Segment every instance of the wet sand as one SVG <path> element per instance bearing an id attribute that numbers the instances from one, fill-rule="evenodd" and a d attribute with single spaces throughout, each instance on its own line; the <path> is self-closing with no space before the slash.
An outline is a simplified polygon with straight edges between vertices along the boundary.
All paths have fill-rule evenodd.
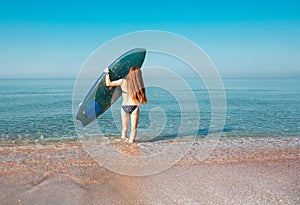
<path id="1" fill-rule="evenodd" d="M 298 138 L 282 139 L 229 139 L 221 140 L 211 154 L 205 159 L 199 157 L 209 144 L 216 143 L 211 140 L 194 142 L 183 158 L 173 166 L 157 174 L 146 176 L 129 176 L 118 174 L 98 164 L 86 151 L 80 142 L 58 142 L 34 144 L 2 144 L 0 148 L 0 204 L 117 204 L 300 204 L 300 144 Z M 129 146 L 119 143 L 108 144 L 107 146 L 114 146 L 125 154 L 134 156 L 143 154 L 145 147 L 156 148 L 149 142 Z"/>

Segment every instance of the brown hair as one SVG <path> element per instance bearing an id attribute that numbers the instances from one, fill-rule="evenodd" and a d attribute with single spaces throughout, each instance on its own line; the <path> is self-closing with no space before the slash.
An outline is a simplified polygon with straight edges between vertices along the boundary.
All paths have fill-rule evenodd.
<path id="1" fill-rule="evenodd" d="M 142 105 L 149 103 L 146 97 L 146 92 L 144 86 L 144 84 L 141 71 L 139 67 L 138 66 L 134 66 L 132 67 L 131 67 L 129 72 L 127 76 L 127 90 L 128 94 L 136 103 L 140 103 Z"/>

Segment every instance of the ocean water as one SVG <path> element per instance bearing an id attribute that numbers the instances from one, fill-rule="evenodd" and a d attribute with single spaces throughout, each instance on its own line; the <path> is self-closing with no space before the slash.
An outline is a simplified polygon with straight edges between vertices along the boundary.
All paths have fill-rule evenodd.
<path id="1" fill-rule="evenodd" d="M 0 141 L 5 142 L 58 140 L 65 139 L 73 139 L 78 137 L 78 133 L 75 128 L 79 122 L 73 120 L 72 114 L 77 108 L 72 109 L 73 92 L 75 79 L 0 79 L 0 93 L 1 97 L 0 106 Z M 226 99 L 226 109 L 225 122 L 222 136 L 238 138 L 243 137 L 300 137 L 300 79 L 223 79 Z M 205 136 L 209 133 L 212 116 L 210 94 L 202 83 L 195 79 L 185 79 L 191 90 L 186 90 L 181 87 L 176 88 L 176 81 L 170 79 L 163 82 L 175 89 L 170 90 L 163 87 L 151 86 L 147 87 L 149 104 L 141 107 L 138 131 L 138 137 L 145 138 L 150 137 L 160 139 L 168 139 L 177 136 L 181 137 L 192 135 Z M 118 136 L 121 128 L 120 109 L 121 101 L 119 100 L 103 115 L 97 120 L 98 130 L 92 130 L 92 134 L 98 133 Z M 192 101 L 188 98 L 182 98 L 186 93 L 193 94 L 197 103 L 197 109 L 192 105 Z M 147 78 L 144 82 L 147 86 Z M 194 127 L 196 122 L 198 126 Z"/>

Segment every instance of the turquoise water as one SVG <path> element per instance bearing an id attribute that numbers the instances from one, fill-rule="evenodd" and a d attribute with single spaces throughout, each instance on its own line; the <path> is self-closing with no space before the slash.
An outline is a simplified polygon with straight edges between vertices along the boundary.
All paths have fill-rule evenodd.
<path id="1" fill-rule="evenodd" d="M 11 141 L 36 141 L 66 139 L 77 137 L 72 115 L 72 102 L 73 90 L 75 79 L 0 79 L 0 93 L 1 97 L 0 106 L 0 141 L 4 142 Z M 223 132 L 223 137 L 300 137 L 300 79 L 223 79 L 225 90 L 227 107 L 226 116 L 226 121 Z M 141 108 L 141 114 L 138 128 L 141 130 L 149 128 L 151 124 L 155 124 L 156 119 L 160 119 L 164 118 L 165 122 L 164 127 L 157 126 L 159 138 L 168 138 L 176 135 L 182 122 L 181 119 L 180 106 L 174 93 L 170 93 L 166 90 L 153 87 L 148 87 L 147 92 L 150 104 Z M 208 133 L 211 117 L 209 94 L 203 85 L 199 85 L 197 80 L 193 79 L 185 79 L 190 85 L 195 96 L 196 96 L 200 113 L 200 123 L 197 129 L 197 135 L 204 136 Z M 118 125 L 120 119 L 115 119 L 112 114 L 112 110 L 119 110 L 120 100 L 98 120 L 98 123 L 102 134 L 119 134 Z M 192 119 L 198 114 L 192 111 L 189 115 Z M 155 128 L 151 129 L 147 131 L 157 134 Z M 185 106 L 189 106 L 189 102 L 185 102 Z M 183 90 L 178 90 L 178 92 L 186 92 Z M 193 134 L 188 132 L 183 135 Z M 117 123 L 110 123 L 115 120 Z"/>

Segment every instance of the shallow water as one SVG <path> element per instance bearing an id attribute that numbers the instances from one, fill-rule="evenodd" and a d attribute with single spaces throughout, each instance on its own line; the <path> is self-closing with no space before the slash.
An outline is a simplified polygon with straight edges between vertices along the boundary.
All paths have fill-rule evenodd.
<path id="1" fill-rule="evenodd" d="M 0 93 L 1 97 L 0 106 L 0 142 L 7 142 L 42 141 L 49 140 L 72 139 L 78 137 L 74 124 L 72 114 L 72 98 L 75 79 L 0 79 Z M 226 120 L 222 137 L 300 137 L 300 81 L 296 79 L 223 79 L 226 97 Z M 199 113 L 190 107 L 190 101 L 180 101 L 179 96 L 184 96 L 187 91 L 177 87 L 172 78 L 163 82 L 172 86 L 173 90 L 167 90 L 162 87 L 150 87 L 146 88 L 149 101 L 149 105 L 141 107 L 141 113 L 138 130 L 138 137 L 142 140 L 163 140 L 176 138 L 180 132 L 179 137 L 193 135 L 205 137 L 209 131 L 211 120 L 211 104 L 208 92 L 203 83 L 196 79 L 186 79 L 197 101 Z M 121 101 L 119 100 L 113 107 L 97 120 L 99 130 L 92 130 L 91 134 L 99 134 L 118 135 L 120 131 L 120 123 L 119 108 Z M 199 116 L 200 112 L 200 122 L 198 127 L 190 127 Z M 182 127 L 191 129 L 184 129 L 180 131 Z M 144 82 L 147 86 L 147 78 Z M 184 113 L 182 107 L 182 102 L 184 106 Z"/>

